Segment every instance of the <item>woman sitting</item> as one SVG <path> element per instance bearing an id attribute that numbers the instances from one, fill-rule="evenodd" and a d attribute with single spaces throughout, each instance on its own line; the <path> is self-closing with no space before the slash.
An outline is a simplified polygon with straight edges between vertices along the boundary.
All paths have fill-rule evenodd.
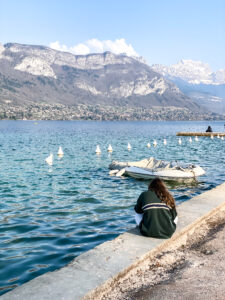
<path id="1" fill-rule="evenodd" d="M 207 128 L 206 132 L 212 132 L 212 130 L 211 126 L 207 126 L 209 127 Z"/>
<path id="2" fill-rule="evenodd" d="M 150 183 L 147 191 L 141 193 L 134 208 L 136 213 L 135 219 L 139 227 L 142 234 L 149 237 L 162 238 L 170 238 L 175 231 L 176 230 L 177 216 L 175 201 L 173 197 L 166 188 L 163 182 L 160 178 L 154 178 Z"/>

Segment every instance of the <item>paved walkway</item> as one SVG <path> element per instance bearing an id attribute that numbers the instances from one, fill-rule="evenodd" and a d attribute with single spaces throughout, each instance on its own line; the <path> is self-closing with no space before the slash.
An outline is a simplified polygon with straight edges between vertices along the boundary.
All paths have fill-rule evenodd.
<path id="1" fill-rule="evenodd" d="M 121 281 L 117 288 L 104 294 L 100 299 L 135 300 L 160 300 L 164 299 L 189 300 L 225 300 L 225 253 L 224 249 L 225 243 L 225 212 L 220 212 L 212 218 L 203 226 L 194 232 L 195 236 L 189 239 L 186 246 L 178 249 L 172 249 L 163 253 L 156 260 L 153 265 L 150 261 L 142 265 L 125 280 Z"/>
<path id="2" fill-rule="evenodd" d="M 212 240 L 208 239 L 211 236 L 206 237 L 206 242 L 190 249 L 186 249 L 185 254 L 185 265 L 184 269 L 178 267 L 178 269 L 172 274 L 169 279 L 152 288 L 148 288 L 144 291 L 140 292 L 130 299 L 147 300 L 152 299 L 159 300 L 163 299 L 192 300 L 196 299 L 207 300 L 225 300 L 225 253 L 224 249 L 225 243 L 225 225 L 223 230 L 218 232 Z"/>

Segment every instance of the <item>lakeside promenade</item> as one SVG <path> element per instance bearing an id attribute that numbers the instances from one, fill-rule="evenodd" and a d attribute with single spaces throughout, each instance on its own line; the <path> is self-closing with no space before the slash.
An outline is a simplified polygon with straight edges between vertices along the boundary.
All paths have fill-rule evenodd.
<path id="1" fill-rule="evenodd" d="M 208 226 L 207 224 L 212 224 L 214 218 L 219 215 L 221 220 L 224 220 L 225 204 L 225 182 L 215 188 L 193 198 L 185 202 L 178 206 L 178 210 L 179 220 L 176 232 L 171 239 L 164 240 L 142 237 L 137 228 L 123 234 L 111 241 L 102 244 L 78 257 L 67 266 L 59 270 L 47 273 L 34 279 L 10 292 L 3 295 L 1 299 L 22 299 L 26 300 L 31 299 L 86 299 L 133 299 L 131 298 L 121 298 L 113 296 L 117 288 L 121 286 L 121 293 L 126 296 L 121 283 L 131 280 L 133 274 L 137 274 L 143 272 L 142 266 L 148 267 L 149 271 L 157 267 L 157 260 L 163 257 L 167 265 L 173 266 L 170 273 L 175 273 L 177 261 L 168 256 L 171 251 L 187 246 L 188 243 L 197 236 L 196 232 Z M 158 276 L 164 273 L 162 269 Z M 131 288 L 136 288 L 133 283 Z M 208 231 L 204 231 L 203 236 Z"/>
<path id="2" fill-rule="evenodd" d="M 138 268 L 133 269 L 123 278 L 119 280 L 117 286 L 113 289 L 106 290 L 98 299 L 101 300 L 111 299 L 124 300 L 160 300 L 165 299 L 188 300 L 224 300 L 225 282 L 225 253 L 224 249 L 225 241 L 225 211 L 218 211 L 209 218 L 209 219 L 196 229 L 193 234 L 187 237 L 186 244 L 177 248 L 175 244 L 166 249 L 155 257 L 154 261 L 148 260 L 139 264 Z"/>
<path id="3" fill-rule="evenodd" d="M 140 300 L 147 300 L 151 299 L 158 300 L 165 299 L 188 300 L 190 299 L 207 300 L 211 299 L 216 300 L 224 300 L 225 282 L 225 253 L 224 249 L 225 241 L 225 223 L 224 212 L 210 219 L 210 223 L 195 232 L 196 236 L 192 242 L 182 249 L 175 250 L 168 254 L 171 259 L 175 257 L 175 261 L 170 268 L 167 265 L 163 272 L 160 266 L 156 272 L 157 273 L 161 272 L 157 280 L 151 280 L 151 283 L 146 280 L 146 273 L 143 272 L 138 279 L 136 277 L 136 288 L 131 287 L 126 289 L 126 293 L 124 292 L 119 296 L 113 299 L 123 300 L 121 299 Z M 144 283 L 144 287 L 138 288 L 138 284 L 143 283 L 143 278 L 145 278 Z M 119 287 L 125 292 L 125 288 L 124 284 Z M 148 277 L 151 276 L 150 272 L 147 272 Z M 152 277 L 157 279 L 157 275 Z"/>

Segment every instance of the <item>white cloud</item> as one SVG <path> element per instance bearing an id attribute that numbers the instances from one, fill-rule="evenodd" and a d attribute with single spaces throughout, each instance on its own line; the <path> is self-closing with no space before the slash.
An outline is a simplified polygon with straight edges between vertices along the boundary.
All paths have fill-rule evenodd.
<path id="1" fill-rule="evenodd" d="M 98 52 L 96 53 L 100 52 L 98 53 L 104 52 L 104 41 L 101 41 L 97 39 L 91 39 L 86 42 L 86 43 L 90 48 L 90 50 L 91 48 L 93 52 Z"/>
<path id="2" fill-rule="evenodd" d="M 81 43 L 77 45 L 69 48 L 69 52 L 72 52 L 73 54 L 82 55 L 86 55 L 90 53 L 90 51 L 89 47 L 84 44 Z"/>
<path id="3" fill-rule="evenodd" d="M 68 51 L 68 47 L 65 45 L 60 45 L 59 41 L 54 42 L 50 43 L 49 47 L 53 49 L 61 51 L 66 51 L 64 52 Z"/>
<path id="4" fill-rule="evenodd" d="M 116 54 L 124 53 L 129 56 L 139 56 L 131 44 L 127 44 L 124 38 L 120 38 L 122 39 L 116 39 L 115 41 L 109 40 L 105 40 L 101 41 L 97 39 L 91 39 L 83 43 L 80 43 L 71 47 L 67 47 L 66 45 L 61 45 L 58 41 L 50 43 L 50 47 L 56 50 L 70 52 L 77 55 L 85 55 L 91 53 L 101 53 L 107 51 L 109 51 Z"/>

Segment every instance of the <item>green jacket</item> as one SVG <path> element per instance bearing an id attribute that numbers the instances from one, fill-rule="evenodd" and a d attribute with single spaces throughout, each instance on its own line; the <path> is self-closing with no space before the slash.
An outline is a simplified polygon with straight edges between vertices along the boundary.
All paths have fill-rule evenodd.
<path id="1" fill-rule="evenodd" d="M 173 222 L 177 215 L 176 208 L 171 208 L 164 203 L 160 201 L 160 200 L 154 192 L 150 190 L 147 191 L 142 192 L 138 199 L 134 209 L 139 214 L 143 214 L 143 218 L 139 226 L 140 230 L 142 234 L 149 237 L 162 238 L 170 238 L 176 229 L 176 224 Z"/>

